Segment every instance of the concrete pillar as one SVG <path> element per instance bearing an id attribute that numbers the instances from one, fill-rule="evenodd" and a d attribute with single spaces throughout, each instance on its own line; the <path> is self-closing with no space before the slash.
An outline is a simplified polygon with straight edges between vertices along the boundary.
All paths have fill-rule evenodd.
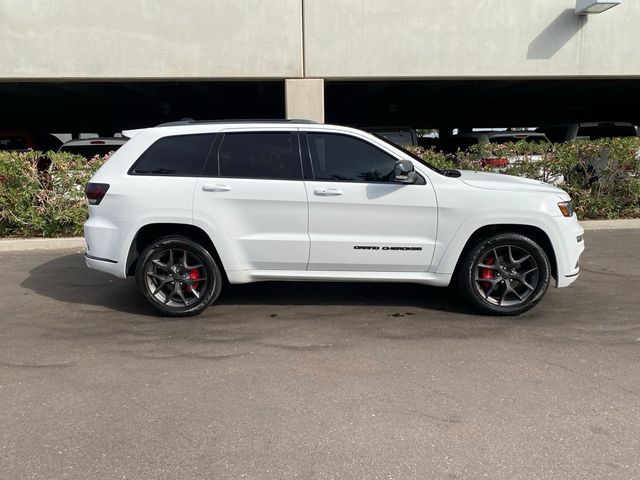
<path id="1" fill-rule="evenodd" d="M 324 123 L 324 79 L 285 79 L 285 107 L 287 119 L 306 119 L 315 121 L 320 123 Z"/>

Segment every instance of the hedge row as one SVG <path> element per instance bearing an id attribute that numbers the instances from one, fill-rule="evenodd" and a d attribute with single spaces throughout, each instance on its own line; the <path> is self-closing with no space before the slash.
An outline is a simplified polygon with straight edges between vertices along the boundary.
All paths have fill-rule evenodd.
<path id="1" fill-rule="evenodd" d="M 83 157 L 66 153 L 44 153 L 29 151 L 27 152 L 0 152 L 0 237 L 49 237 L 82 235 L 82 228 L 87 216 L 87 208 L 84 192 L 85 185 L 106 158 L 98 157 L 89 162 Z"/>
<path id="2" fill-rule="evenodd" d="M 482 171 L 490 171 L 530 178 L 556 184 L 570 194 L 580 219 L 640 218 L 640 138 L 614 138 L 591 141 L 579 141 L 555 144 L 538 144 L 522 142 L 507 144 L 493 144 L 447 155 L 435 150 L 413 149 L 414 152 L 436 167 Z M 509 159 L 513 161 L 501 169 L 480 159 L 487 158 Z"/>
<path id="3" fill-rule="evenodd" d="M 579 218 L 586 219 L 640 217 L 640 138 L 621 138 L 556 144 L 533 144 L 523 142 L 490 146 L 490 152 L 487 147 L 475 148 L 449 155 L 433 150 L 413 149 L 418 154 L 435 167 L 494 171 L 557 183 L 571 195 Z M 0 237 L 48 237 L 81 235 L 87 211 L 83 188 L 94 173 L 108 157 L 97 157 L 88 162 L 82 157 L 65 153 L 15 152 L 0 152 Z M 482 161 L 483 157 L 512 159 L 512 163 L 499 169 Z"/>

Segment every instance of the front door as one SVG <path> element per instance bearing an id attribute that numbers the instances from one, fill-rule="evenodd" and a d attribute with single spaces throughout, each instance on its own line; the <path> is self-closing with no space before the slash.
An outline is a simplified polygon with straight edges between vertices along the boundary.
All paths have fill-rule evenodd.
<path id="1" fill-rule="evenodd" d="M 421 176 L 418 184 L 400 184 L 393 181 L 394 165 L 397 159 L 381 145 L 374 145 L 368 140 L 345 134 L 308 131 L 304 134 L 313 169 L 314 179 L 306 182 L 309 207 L 309 232 L 311 247 L 308 270 L 347 271 L 425 272 L 429 269 L 435 245 L 437 225 L 437 206 L 434 192 L 429 180 Z"/>

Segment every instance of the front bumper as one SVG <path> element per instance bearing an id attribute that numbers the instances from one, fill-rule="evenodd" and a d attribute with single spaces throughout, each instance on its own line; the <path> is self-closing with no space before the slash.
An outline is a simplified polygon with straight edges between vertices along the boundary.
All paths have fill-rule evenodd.
<path id="1" fill-rule="evenodd" d="M 571 218 L 559 217 L 554 217 L 550 223 L 553 231 L 555 232 L 554 249 L 556 253 L 557 271 L 557 275 L 556 284 L 557 288 L 562 288 L 567 287 L 576 281 L 579 276 L 580 270 L 579 263 L 581 255 L 585 249 L 584 234 L 584 230 L 580 225 L 575 214 Z"/>

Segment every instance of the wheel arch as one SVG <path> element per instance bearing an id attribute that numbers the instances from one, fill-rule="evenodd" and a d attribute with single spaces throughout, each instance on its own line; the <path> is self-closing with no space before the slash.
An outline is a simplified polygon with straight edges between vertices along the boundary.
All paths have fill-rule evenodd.
<path id="1" fill-rule="evenodd" d="M 126 270 L 126 276 L 134 276 L 137 261 L 144 249 L 151 243 L 165 236 L 183 236 L 197 242 L 205 248 L 213 257 L 219 265 L 222 273 L 226 281 L 226 271 L 224 265 L 216 247 L 210 236 L 201 228 L 195 225 L 178 223 L 162 222 L 157 223 L 151 223 L 141 226 L 132 239 L 127 257 Z"/>
<path id="2" fill-rule="evenodd" d="M 458 256 L 454 270 L 454 276 L 457 274 L 461 261 L 469 250 L 480 240 L 501 233 L 518 233 L 526 236 L 538 243 L 548 257 L 550 264 L 552 277 L 557 280 L 558 276 L 558 268 L 556 255 L 550 237 L 542 228 L 533 225 L 504 223 L 505 224 L 490 224 L 477 228 L 468 238 Z"/>

